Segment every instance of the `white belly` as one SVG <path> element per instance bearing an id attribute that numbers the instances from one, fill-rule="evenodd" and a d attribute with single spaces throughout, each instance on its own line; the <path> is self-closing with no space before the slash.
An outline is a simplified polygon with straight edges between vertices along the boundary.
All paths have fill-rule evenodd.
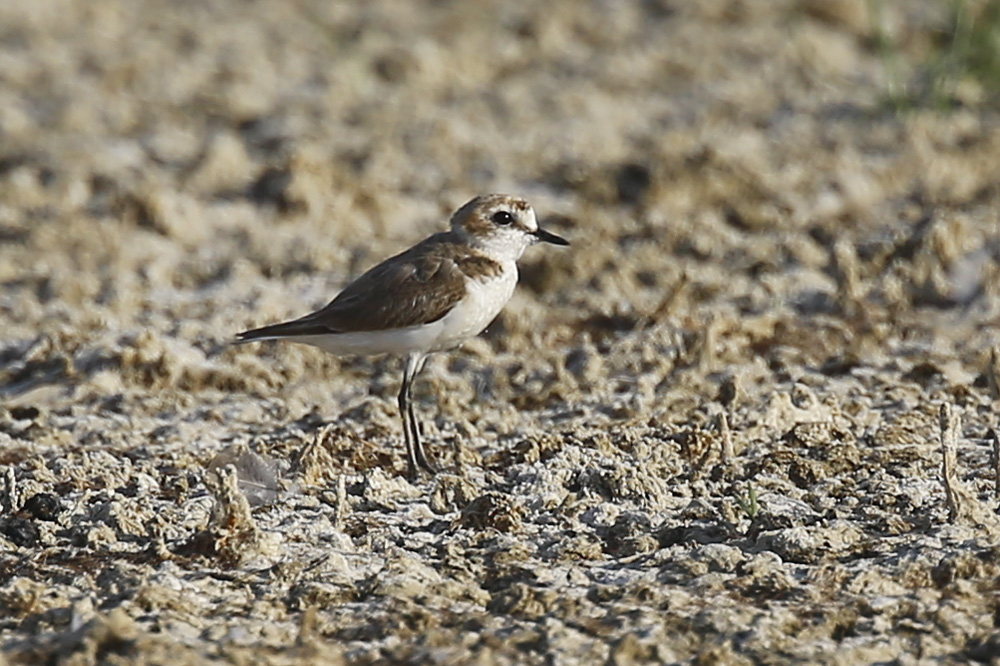
<path id="1" fill-rule="evenodd" d="M 498 277 L 485 282 L 469 280 L 467 284 L 467 294 L 447 315 L 432 323 L 404 328 L 376 331 L 281 338 L 285 340 L 313 345 L 331 353 L 368 355 L 385 353 L 400 354 L 441 351 L 455 347 L 467 339 L 479 334 L 499 313 L 512 295 L 518 279 L 516 266 L 511 265 Z"/>
<path id="2" fill-rule="evenodd" d="M 500 312 L 512 295 L 518 279 L 517 267 L 511 263 L 500 276 L 485 282 L 474 280 L 467 281 L 467 296 L 439 321 L 443 326 L 435 348 L 429 351 L 435 351 L 453 348 L 465 340 L 481 333 Z"/>

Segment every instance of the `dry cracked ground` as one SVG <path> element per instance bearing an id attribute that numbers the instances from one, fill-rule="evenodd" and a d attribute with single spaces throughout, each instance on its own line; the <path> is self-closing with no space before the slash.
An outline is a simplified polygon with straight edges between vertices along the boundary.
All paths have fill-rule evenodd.
<path id="1" fill-rule="evenodd" d="M 997 15 L 995 3 L 786 0 L 475 2 L 3 0 L 0 17 L 0 661 L 12 664 L 632 664 L 944 664 L 1000 661 L 1000 539 L 994 446 L 1000 418 L 1000 115 L 991 83 L 959 58 Z M 517 294 L 487 332 L 454 352 L 433 357 L 416 386 L 416 404 L 441 475 L 406 481 L 396 403 L 400 359 L 337 357 L 294 344 L 231 345 L 237 331 L 310 312 L 375 262 L 442 228 L 450 211 L 477 193 L 520 193 L 572 247 L 530 249 Z"/>

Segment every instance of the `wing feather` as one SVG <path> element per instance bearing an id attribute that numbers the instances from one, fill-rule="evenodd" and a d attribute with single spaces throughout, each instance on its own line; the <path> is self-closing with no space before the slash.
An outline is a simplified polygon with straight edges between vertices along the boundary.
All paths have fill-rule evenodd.
<path id="1" fill-rule="evenodd" d="M 239 333 L 241 341 L 270 337 L 291 337 L 395 329 L 430 323 L 442 319 L 466 294 L 466 278 L 463 268 L 473 266 L 478 273 L 492 265 L 494 274 L 500 270 L 499 264 L 482 255 L 468 256 L 468 248 L 450 241 L 449 234 L 443 233 L 431 237 L 410 249 L 375 266 L 346 287 L 337 297 L 321 310 L 296 320 Z"/>

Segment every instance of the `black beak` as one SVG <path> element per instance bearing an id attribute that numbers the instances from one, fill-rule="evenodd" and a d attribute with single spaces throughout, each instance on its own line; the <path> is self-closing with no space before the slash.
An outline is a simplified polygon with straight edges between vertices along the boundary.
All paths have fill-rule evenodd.
<path id="1" fill-rule="evenodd" d="M 569 242 L 563 238 L 539 227 L 533 234 L 537 240 L 557 245 L 568 246 Z"/>

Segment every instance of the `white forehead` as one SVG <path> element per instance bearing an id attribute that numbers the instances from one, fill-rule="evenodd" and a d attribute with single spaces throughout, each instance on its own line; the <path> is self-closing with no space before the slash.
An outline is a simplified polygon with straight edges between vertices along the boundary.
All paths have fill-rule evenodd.
<path id="1" fill-rule="evenodd" d="M 534 210 L 529 205 L 525 210 L 518 210 L 519 220 L 524 229 L 530 232 L 538 231 L 538 224 Z"/>

